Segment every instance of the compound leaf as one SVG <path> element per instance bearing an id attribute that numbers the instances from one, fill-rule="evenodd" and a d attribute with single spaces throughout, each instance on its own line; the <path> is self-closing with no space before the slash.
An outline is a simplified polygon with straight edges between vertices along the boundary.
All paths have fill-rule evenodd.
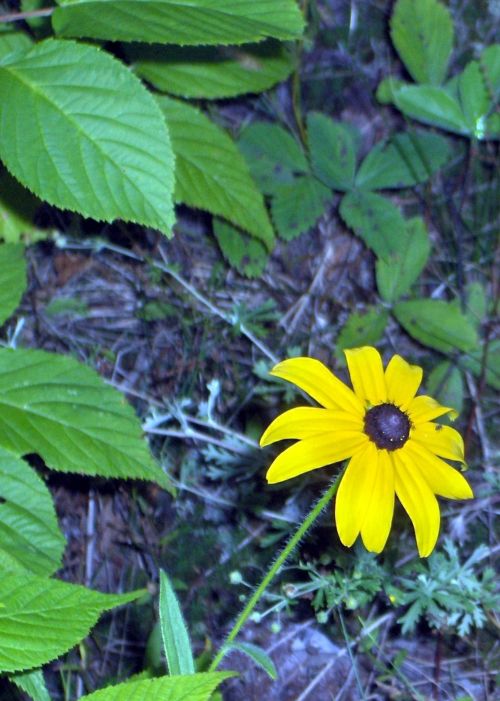
<path id="1" fill-rule="evenodd" d="M 60 7 L 55 10 L 52 21 L 55 33 L 67 37 L 88 37 L 107 40 L 138 41 L 185 45 L 239 44 L 262 40 L 269 37 L 287 40 L 297 39 L 301 36 L 304 26 L 303 16 L 294 0 L 224 0 L 147 0 L 59 0 Z"/>
<path id="2" fill-rule="evenodd" d="M 110 477 L 156 480 L 164 486 L 168 484 L 166 476 L 154 462 L 141 435 L 141 426 L 134 413 L 121 394 L 103 382 L 97 373 L 69 357 L 33 350 L 0 348 L 0 446 L 19 456 L 37 452 L 50 468 L 62 471 Z"/>
<path id="3" fill-rule="evenodd" d="M 0 247 L 0 326 L 6 321 L 16 309 L 26 288 L 26 263 L 24 255 L 24 246 L 17 244 L 2 244 Z"/>
<path id="4" fill-rule="evenodd" d="M 397 0 L 391 19 L 391 34 L 392 40 L 401 58 L 409 72 L 416 82 L 438 85 L 442 83 L 446 75 L 449 59 L 453 45 L 453 25 L 449 9 L 435 0 Z"/>
<path id="5" fill-rule="evenodd" d="M 60 567 L 62 554 L 65 546 L 65 540 L 59 529 L 51 496 L 44 482 L 25 461 L 0 448 L 0 564 L 3 571 L 26 570 L 38 575 L 51 575 Z"/>
<path id="6" fill-rule="evenodd" d="M 142 591 L 119 595 L 102 594 L 83 587 L 35 575 L 3 572 L 0 582 L 0 672 L 15 672 L 39 666 L 56 658 L 77 644 L 90 630 L 104 611 L 134 600 L 144 593 Z"/>
<path id="7" fill-rule="evenodd" d="M 206 210 L 225 219 L 247 231 L 264 242 L 269 249 L 273 246 L 274 234 L 262 197 L 250 175 L 247 164 L 229 135 L 193 106 L 165 97 L 159 97 L 158 102 L 167 120 L 177 161 L 176 179 L 176 200 L 191 206 Z"/>
<path id="8" fill-rule="evenodd" d="M 0 119 L 3 125 L 0 135 L 0 154 L 10 172 L 24 185 L 39 197 L 56 206 L 78 212 L 85 216 L 109 222 L 118 218 L 156 228 L 168 234 L 174 222 L 172 197 L 174 161 L 166 125 L 158 106 L 139 80 L 126 66 L 94 46 L 52 39 L 42 42 L 22 54 L 11 54 L 0 60 Z"/>
<path id="9" fill-rule="evenodd" d="M 152 46 L 142 45 L 126 53 L 133 61 L 132 67 L 137 74 L 155 86 L 158 90 L 182 97 L 212 99 L 228 98 L 248 93 L 259 93 L 286 79 L 293 69 L 293 63 L 288 53 L 278 42 L 270 41 L 262 44 L 224 47 L 173 47 L 157 45 Z"/>

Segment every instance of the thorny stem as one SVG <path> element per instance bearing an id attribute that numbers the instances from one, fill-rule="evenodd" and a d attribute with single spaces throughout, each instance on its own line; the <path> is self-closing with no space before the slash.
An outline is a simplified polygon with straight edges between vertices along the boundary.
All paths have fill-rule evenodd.
<path id="1" fill-rule="evenodd" d="M 245 623 L 248 619 L 267 588 L 298 544 L 314 523 L 325 507 L 331 500 L 336 493 L 344 470 L 342 470 L 314 506 L 296 531 L 290 539 L 250 598 L 246 605 L 234 624 L 225 642 L 213 660 L 208 671 L 214 671 L 218 666 L 228 650 L 228 645 L 234 640 Z"/>

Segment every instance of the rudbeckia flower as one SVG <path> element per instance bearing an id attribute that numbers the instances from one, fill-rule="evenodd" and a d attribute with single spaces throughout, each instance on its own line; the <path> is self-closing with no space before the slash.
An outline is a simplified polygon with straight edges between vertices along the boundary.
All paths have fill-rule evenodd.
<path id="1" fill-rule="evenodd" d="M 335 518 L 340 540 L 346 546 L 351 546 L 360 534 L 365 547 L 371 552 L 380 552 L 386 545 L 392 522 L 396 494 L 413 523 L 419 555 L 426 558 L 434 548 L 440 528 L 440 511 L 436 495 L 456 499 L 468 499 L 474 497 L 471 488 L 460 472 L 449 465 L 442 458 L 465 464 L 463 440 L 455 429 L 433 421 L 440 416 L 456 413 L 428 396 L 416 396 L 423 374 L 421 367 L 411 365 L 398 355 L 394 355 L 384 370 L 380 354 L 373 346 L 345 350 L 353 390 L 342 382 L 319 360 L 303 357 L 285 360 L 274 367 L 270 374 L 295 384 L 323 407 L 299 407 L 286 411 L 272 422 L 261 438 L 261 447 L 285 439 L 299 440 L 278 455 L 267 472 L 267 482 L 277 483 L 327 465 L 350 458 L 335 499 Z"/>

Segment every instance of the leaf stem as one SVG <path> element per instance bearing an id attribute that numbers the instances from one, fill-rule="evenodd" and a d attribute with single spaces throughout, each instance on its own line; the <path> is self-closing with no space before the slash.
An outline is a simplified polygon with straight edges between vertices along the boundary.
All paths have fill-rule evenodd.
<path id="1" fill-rule="evenodd" d="M 272 565 L 267 573 L 249 600 L 234 624 L 224 644 L 213 660 L 208 671 L 214 671 L 218 666 L 227 651 L 227 647 L 236 637 L 244 624 L 250 616 L 262 596 L 269 585 L 298 544 L 314 523 L 327 504 L 329 503 L 337 491 L 344 470 L 342 470 L 333 481 L 322 497 L 318 500 L 304 520 L 290 539 L 285 547 Z"/>

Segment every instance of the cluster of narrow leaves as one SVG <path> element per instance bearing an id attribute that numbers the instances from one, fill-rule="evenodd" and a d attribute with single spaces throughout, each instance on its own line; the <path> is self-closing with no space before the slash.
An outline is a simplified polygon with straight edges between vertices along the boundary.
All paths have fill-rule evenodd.
<path id="1" fill-rule="evenodd" d="M 94 371 L 71 358 L 37 350 L 0 347 L 0 564 L 2 571 L 0 586 L 0 671 L 35 701 L 50 701 L 41 667 L 66 652 L 83 639 L 105 611 L 133 601 L 146 592 L 140 591 L 117 595 L 100 593 L 52 577 L 60 567 L 66 541 L 59 527 L 51 495 L 44 481 L 23 456 L 37 453 L 51 470 L 101 476 L 150 480 L 168 488 L 169 484 L 165 474 L 153 460 L 141 435 L 141 427 L 132 409 L 118 392 L 106 384 Z M 173 666 L 170 676 L 122 684 L 91 694 L 86 698 L 106 701 L 130 698 L 206 701 L 227 673 L 194 674 L 194 666 L 187 670 Z M 16 310 L 25 286 L 26 272 L 22 245 L 4 243 L 0 248 L 0 325 Z M 171 631 L 176 632 L 175 622 L 170 621 Z"/>
<path id="2" fill-rule="evenodd" d="M 177 97 L 215 99 L 264 90 L 290 75 L 294 63 L 280 42 L 299 38 L 303 29 L 303 16 L 294 0 L 240 0 L 194 0 L 188 4 L 174 0 L 129 0 L 125 5 L 119 0 L 61 0 L 48 18 L 29 19 L 30 33 L 11 25 L 3 25 L 0 34 L 0 157 L 9 172 L 37 198 L 27 196 L 21 207 L 13 207 L 12 196 L 0 195 L 0 209 L 6 212 L 8 223 L 0 233 L 5 240 L 14 240 L 27 227 L 27 208 L 36 207 L 37 199 L 100 221 L 125 220 L 171 233 L 175 221 L 174 202 L 182 202 L 224 218 L 271 246 L 274 234 L 260 194 L 250 176 L 245 163 L 228 134 L 192 105 L 159 95 L 166 93 Z M 118 42 L 109 51 L 99 47 L 99 42 Z"/>

